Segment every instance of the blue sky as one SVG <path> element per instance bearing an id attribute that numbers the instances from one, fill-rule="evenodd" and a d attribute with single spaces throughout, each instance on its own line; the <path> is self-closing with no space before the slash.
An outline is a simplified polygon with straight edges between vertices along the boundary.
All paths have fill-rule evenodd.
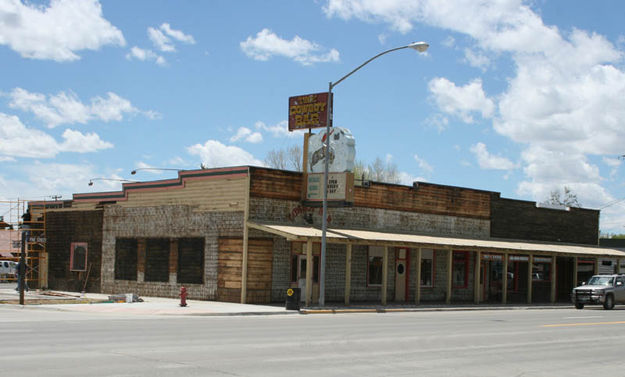
<path id="1" fill-rule="evenodd" d="M 71 199 L 71 193 L 119 189 L 118 181 L 97 181 L 91 188 L 86 184 L 94 177 L 149 180 L 173 176 L 172 171 L 155 174 L 145 170 L 132 177 L 129 171 L 141 167 L 199 168 L 201 163 L 211 167 L 247 164 L 262 165 L 268 151 L 302 144 L 302 134 L 286 132 L 288 96 L 327 91 L 327 86 L 376 53 L 415 41 L 427 41 L 431 47 L 424 55 L 408 49 L 383 56 L 334 88 L 334 124 L 350 129 L 356 140 L 357 159 L 368 163 L 379 157 L 396 164 L 405 185 L 418 180 L 501 192 L 504 197 L 542 201 L 554 190 L 570 187 L 585 208 L 602 208 L 601 227 L 603 232 L 625 233 L 625 195 L 621 155 L 625 154 L 625 34 L 621 28 L 625 4 L 618 0 L 521 1 L 351 0 L 285 1 L 117 1 L 71 0 L 37 1 L 0 0 L 0 200 L 20 198 L 41 199 L 55 194 Z"/>

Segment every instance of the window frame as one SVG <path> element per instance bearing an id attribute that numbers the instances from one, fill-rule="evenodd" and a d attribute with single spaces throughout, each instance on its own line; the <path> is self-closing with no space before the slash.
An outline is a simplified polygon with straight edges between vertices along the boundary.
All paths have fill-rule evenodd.
<path id="1" fill-rule="evenodd" d="M 469 251 L 460 251 L 452 250 L 452 275 L 456 271 L 455 267 L 457 262 L 465 264 L 462 270 L 464 275 L 463 283 L 458 285 L 455 280 L 455 276 L 452 280 L 452 288 L 463 289 L 468 288 L 469 274 Z"/>
<path id="2" fill-rule="evenodd" d="M 384 248 L 377 246 L 369 246 L 367 250 L 367 258 L 366 281 L 366 287 L 380 287 L 384 284 L 382 280 L 384 275 L 383 267 L 384 269 L 383 257 L 384 259 Z M 373 258 L 380 258 L 381 261 L 379 266 L 380 270 L 379 276 L 380 280 L 380 283 L 371 283 L 370 281 L 371 275 L 370 271 L 371 259 L 371 255 L 373 251 L 375 255 L 376 254 L 381 254 L 373 256 Z"/>
<path id="3" fill-rule="evenodd" d="M 88 260 L 88 242 L 72 242 L 70 245 L 70 258 L 69 269 L 70 271 L 83 272 L 87 270 Z M 84 260 L 84 264 L 83 268 L 75 268 L 74 264 L 76 260 L 75 257 L 75 249 L 78 247 L 82 247 L 85 251 Z"/>
<path id="4" fill-rule="evenodd" d="M 421 263 L 420 286 L 422 288 L 433 288 L 435 280 L 435 256 L 436 250 L 432 249 L 421 249 L 421 256 L 420 265 Z M 430 260 L 430 280 L 431 284 L 427 285 L 423 284 L 424 271 L 423 264 L 425 260 Z M 424 257 L 424 252 L 427 252 L 431 253 L 429 257 Z"/>

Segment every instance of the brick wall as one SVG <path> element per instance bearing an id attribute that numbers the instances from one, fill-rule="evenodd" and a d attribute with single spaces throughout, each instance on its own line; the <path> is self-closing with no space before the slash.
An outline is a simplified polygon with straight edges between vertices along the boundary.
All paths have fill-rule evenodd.
<path id="1" fill-rule="evenodd" d="M 49 211 L 46 216 L 46 229 L 48 260 L 48 287 L 52 289 L 82 292 L 86 276 L 86 272 L 69 271 L 71 242 L 87 242 L 88 246 L 87 264 L 90 268 L 88 282 L 86 286 L 86 292 L 100 292 L 101 251 L 102 247 L 102 211 L 85 211 L 59 212 Z"/>
<path id="2" fill-rule="evenodd" d="M 184 284 L 188 291 L 190 299 L 214 300 L 216 296 L 217 281 L 218 237 L 242 237 L 243 212 L 200 212 L 189 206 L 165 206 L 126 208 L 112 205 L 105 208 L 103 219 L 102 252 L 102 291 L 108 293 L 134 293 L 145 296 L 178 297 L 181 284 L 177 284 L 176 273 L 170 270 L 169 282 L 144 282 L 144 274 L 139 273 L 137 281 L 114 280 L 115 252 L 115 238 L 177 238 L 198 237 L 204 239 L 204 284 Z"/>

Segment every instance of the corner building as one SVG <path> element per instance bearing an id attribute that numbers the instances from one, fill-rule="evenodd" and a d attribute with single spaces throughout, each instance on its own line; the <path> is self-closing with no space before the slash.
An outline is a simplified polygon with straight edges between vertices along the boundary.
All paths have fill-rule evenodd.
<path id="1" fill-rule="evenodd" d="M 300 288 L 305 305 L 316 305 L 319 294 L 321 226 L 321 208 L 307 207 L 303 200 L 303 173 L 247 166 L 226 168 L 180 171 L 175 179 L 124 184 L 120 192 L 77 194 L 61 208 L 47 210 L 46 216 L 48 277 L 42 285 L 54 289 L 80 290 L 83 285 L 90 291 L 109 293 L 135 293 L 146 296 L 177 297 L 181 286 L 185 285 L 191 299 L 257 303 L 284 302 L 287 288 Z M 329 208 L 326 261 L 325 294 L 327 303 L 419 304 L 424 303 L 529 303 L 567 301 L 571 289 L 594 273 L 620 271 L 621 262 L 625 264 L 625 251 L 598 247 L 599 211 L 577 208 L 564 211 L 537 207 L 536 203 L 502 198 L 495 192 L 417 182 L 410 186 L 366 182 L 354 187 L 354 203 L 350 206 Z M 76 245 L 81 245 L 85 260 L 76 267 Z"/>

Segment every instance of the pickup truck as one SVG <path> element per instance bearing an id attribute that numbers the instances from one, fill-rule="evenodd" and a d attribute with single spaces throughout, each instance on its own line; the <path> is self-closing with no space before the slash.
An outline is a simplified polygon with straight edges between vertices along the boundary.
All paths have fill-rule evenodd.
<path id="1" fill-rule="evenodd" d="M 598 304 L 603 305 L 604 309 L 609 310 L 613 308 L 615 304 L 625 304 L 625 275 L 615 274 L 611 275 L 595 275 L 590 278 L 587 283 L 583 283 L 581 286 L 574 288 L 571 294 L 571 300 L 577 309 L 583 309 L 585 304 Z"/>

